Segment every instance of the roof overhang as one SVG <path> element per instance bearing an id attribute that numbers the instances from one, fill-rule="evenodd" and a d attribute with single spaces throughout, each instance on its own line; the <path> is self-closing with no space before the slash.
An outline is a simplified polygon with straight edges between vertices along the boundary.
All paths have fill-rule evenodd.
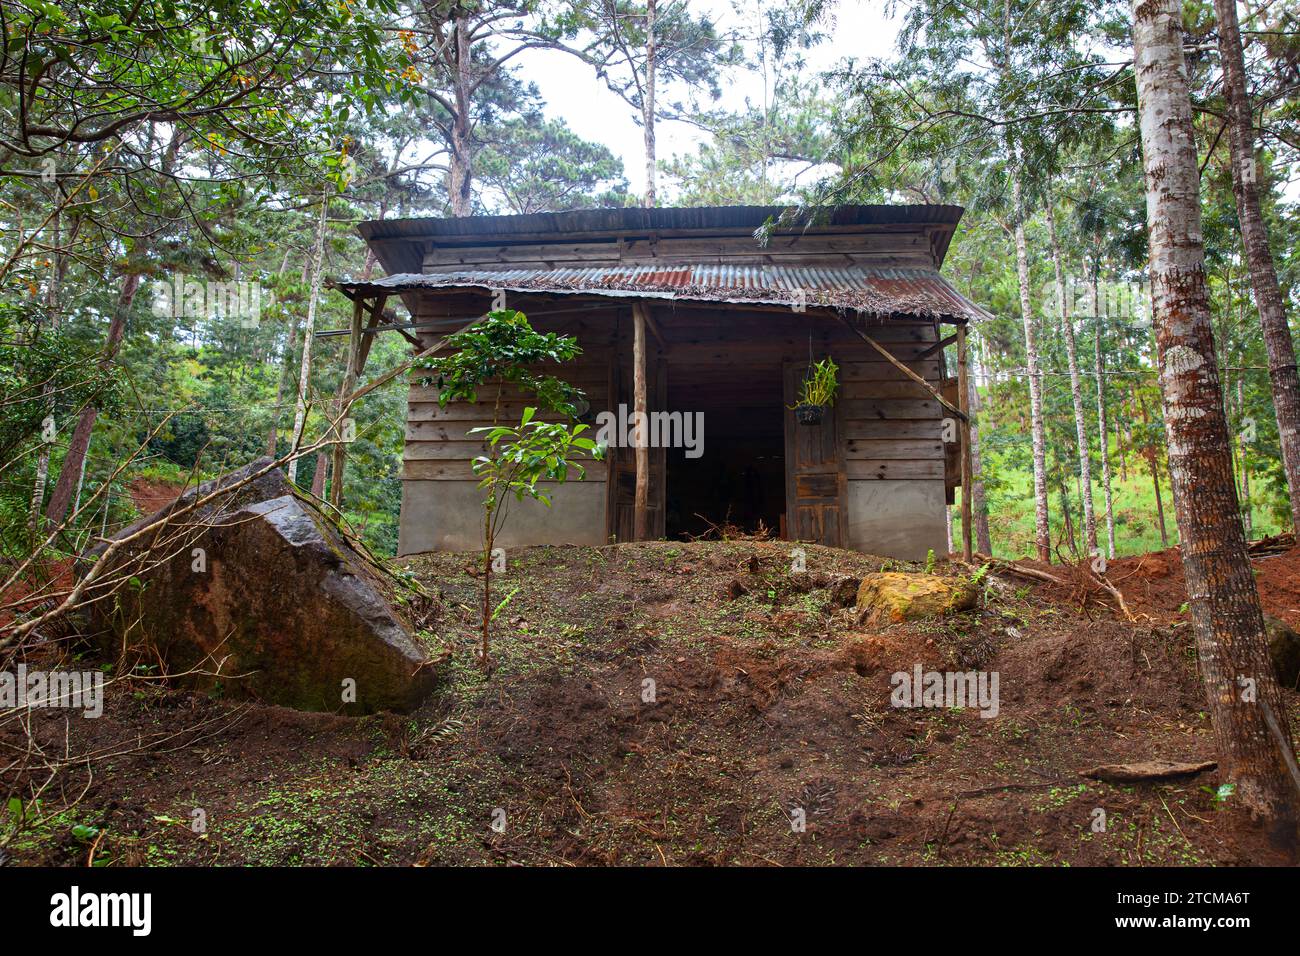
<path id="1" fill-rule="evenodd" d="M 550 269 L 466 270 L 432 273 L 402 273 L 371 281 L 336 281 L 329 283 L 352 299 L 431 290 L 469 289 L 478 291 L 593 296 L 612 299 L 656 299 L 705 303 L 786 307 L 798 312 L 827 309 L 884 318 L 907 317 L 963 323 L 991 318 L 990 314 L 957 292 L 935 269 L 881 269 L 862 266 L 823 267 L 657 264 L 650 266 L 635 266 Z"/>
<path id="2" fill-rule="evenodd" d="M 357 227 L 389 274 L 420 272 L 422 246 L 511 246 L 560 241 L 568 242 L 613 237 L 684 235 L 751 236 L 767 225 L 770 237 L 844 233 L 871 233 L 924 230 L 931 235 L 935 266 L 940 267 L 964 209 L 956 205 L 844 205 L 828 209 L 802 211 L 783 206 L 734 206 L 678 208 L 606 208 L 520 215 L 390 219 L 363 222 Z"/>

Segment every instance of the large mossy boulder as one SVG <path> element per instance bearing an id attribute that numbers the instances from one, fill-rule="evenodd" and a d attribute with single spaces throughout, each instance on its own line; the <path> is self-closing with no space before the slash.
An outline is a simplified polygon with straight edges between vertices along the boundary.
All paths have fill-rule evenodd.
<path id="1" fill-rule="evenodd" d="M 967 582 L 926 573 L 892 572 L 879 572 L 866 575 L 859 586 L 856 601 L 858 612 L 876 621 L 885 620 L 896 622 L 937 616 L 968 609 L 974 606 L 977 596 L 975 588 Z"/>
<path id="2" fill-rule="evenodd" d="M 268 468 L 271 459 L 263 459 L 184 494 L 177 502 L 119 532 L 114 538 L 127 541 L 108 555 L 97 579 L 128 578 L 115 594 L 92 605 L 90 618 L 96 642 L 121 668 L 160 663 L 177 683 L 234 697 L 251 698 L 301 709 L 358 713 L 413 709 L 433 690 L 438 669 L 388 596 L 394 585 L 311 504 L 299 498 L 277 468 L 188 511 L 186 507 Z M 86 555 L 81 573 L 105 554 L 106 543 Z"/>

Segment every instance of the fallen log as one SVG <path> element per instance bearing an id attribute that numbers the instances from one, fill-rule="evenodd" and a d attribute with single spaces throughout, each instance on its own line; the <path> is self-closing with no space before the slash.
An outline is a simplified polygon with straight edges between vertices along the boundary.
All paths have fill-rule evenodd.
<path id="1" fill-rule="evenodd" d="M 1133 783 L 1165 780 L 1194 775 L 1217 768 L 1217 761 L 1205 761 L 1192 763 L 1153 760 L 1122 764 L 1103 765 L 1079 772 L 1081 776 L 1113 783 Z"/>
<path id="2" fill-rule="evenodd" d="M 1032 568 L 1022 567 L 1014 563 L 986 557 L 986 562 L 993 571 L 1015 574 L 1032 579 L 1065 586 L 1066 582 L 1060 578 L 1047 572 Z"/>

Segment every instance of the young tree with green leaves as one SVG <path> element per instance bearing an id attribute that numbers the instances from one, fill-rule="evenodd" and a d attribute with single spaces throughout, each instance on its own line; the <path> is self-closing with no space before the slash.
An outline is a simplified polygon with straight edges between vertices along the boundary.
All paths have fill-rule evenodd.
<path id="1" fill-rule="evenodd" d="M 480 664 L 489 670 L 489 628 L 498 611 L 491 608 L 491 582 L 495 542 L 506 517 L 511 495 L 520 503 L 528 497 L 549 506 L 549 498 L 539 481 L 564 482 L 573 470 L 581 480 L 585 469 L 571 459 L 578 454 L 601 455 L 594 442 L 582 434 L 588 426 L 572 421 L 583 392 L 545 371 L 547 366 L 573 360 L 581 351 L 573 336 L 535 332 L 522 312 L 498 309 L 470 327 L 447 337 L 448 354 L 423 359 L 418 365 L 430 373 L 425 380 L 437 387 L 440 407 L 455 401 L 475 402 L 479 391 L 486 387 L 494 391 L 493 425 L 470 430 L 482 434 L 489 453 L 475 459 L 473 467 L 485 492 L 483 535 L 483 591 Z M 539 405 L 525 408 L 519 425 L 505 425 L 499 421 L 506 387 L 534 395 Z M 546 422 L 537 417 L 538 408 L 568 417 L 572 423 Z"/>

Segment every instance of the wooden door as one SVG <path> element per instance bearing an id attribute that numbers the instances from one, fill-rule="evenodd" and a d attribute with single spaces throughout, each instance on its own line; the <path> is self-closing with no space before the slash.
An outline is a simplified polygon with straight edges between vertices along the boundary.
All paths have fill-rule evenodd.
<path id="1" fill-rule="evenodd" d="M 787 535 L 789 539 L 839 547 L 846 539 L 845 522 L 846 478 L 838 425 L 840 402 L 831 407 L 819 425 L 799 425 L 790 407 L 795 402 L 801 382 L 807 370 L 806 363 L 786 362 L 783 370 L 785 411 L 784 416 Z"/>

